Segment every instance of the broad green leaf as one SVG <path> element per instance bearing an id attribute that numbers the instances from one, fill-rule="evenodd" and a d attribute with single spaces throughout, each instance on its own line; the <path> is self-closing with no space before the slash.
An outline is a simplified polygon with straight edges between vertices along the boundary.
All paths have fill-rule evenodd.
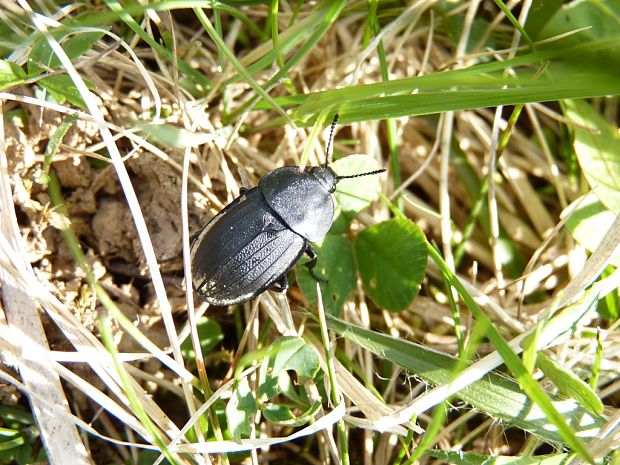
<path id="1" fill-rule="evenodd" d="M 358 213 L 369 205 L 376 197 L 380 187 L 380 175 L 370 175 L 357 178 L 345 179 L 339 181 L 334 195 L 340 207 L 343 214 L 350 220 Z M 338 175 L 342 176 L 362 174 L 380 169 L 380 167 L 375 159 L 366 155 L 350 155 L 334 162 L 329 165 Z"/>
<path id="2" fill-rule="evenodd" d="M 257 412 L 257 406 L 256 401 L 248 383 L 247 378 L 242 378 L 233 391 L 233 394 L 226 407 L 226 416 L 230 432 L 235 440 L 238 441 L 243 437 L 248 437 L 251 431 L 250 424 L 251 416 Z"/>
<path id="3" fill-rule="evenodd" d="M 266 419 L 274 423 L 284 426 L 293 427 L 297 427 L 305 425 L 315 417 L 321 406 L 320 402 L 316 402 L 308 408 L 309 409 L 296 417 L 293 413 L 288 405 L 280 404 L 272 404 L 268 405 L 263 409 L 263 413 Z"/>
<path id="4" fill-rule="evenodd" d="M 616 214 L 620 214 L 620 150 L 620 134 L 617 127 L 613 126 L 604 119 L 599 112 L 595 111 L 589 103 L 574 100 L 563 102 L 566 116 L 579 125 L 572 128 L 574 135 L 574 149 L 581 168 L 591 188 L 602 203 L 610 210 Z"/>
<path id="5" fill-rule="evenodd" d="M 282 404 L 269 404 L 263 409 L 263 413 L 265 417 L 270 421 L 276 423 L 284 423 L 296 420 L 296 418 L 293 414 L 289 406 Z"/>
<path id="6" fill-rule="evenodd" d="M 292 401 L 295 405 L 305 405 L 307 402 L 307 398 L 304 391 L 298 392 L 298 385 L 296 384 L 297 380 L 293 381 L 286 371 L 282 371 L 278 379 L 277 392 L 281 395 Z"/>
<path id="7" fill-rule="evenodd" d="M 93 45 L 103 36 L 104 31 L 81 31 L 63 30 L 54 34 L 55 38 L 61 45 L 64 51 L 72 62 L 88 51 L 92 49 Z M 61 62 L 53 51 L 48 41 L 45 37 L 41 37 L 34 43 L 28 62 L 28 70 L 30 74 L 37 73 L 42 70 L 59 68 Z M 68 39 L 64 40 L 65 36 Z"/>
<path id="8" fill-rule="evenodd" d="M 603 410 L 603 405 L 600 399 L 594 391 L 582 380 L 570 370 L 554 361 L 541 352 L 537 353 L 537 365 L 543 372 L 554 384 L 562 394 L 575 400 L 582 406 L 592 413 L 598 415 L 602 414 Z"/>
<path id="9" fill-rule="evenodd" d="M 325 279 L 327 283 L 320 283 L 325 311 L 338 317 L 347 298 L 356 288 L 356 267 L 351 244 L 345 237 L 328 234 L 320 244 L 313 245 L 318 257 L 317 264 L 314 269 L 317 274 Z M 296 277 L 299 286 L 313 308 L 317 306 L 316 285 L 316 281 L 309 273 L 307 267 L 301 265 L 296 267 Z"/>
<path id="10" fill-rule="evenodd" d="M 271 374 L 278 374 L 283 371 L 292 370 L 296 372 L 299 379 L 303 381 L 313 379 L 319 368 L 319 359 L 314 347 L 306 342 L 303 338 L 295 336 L 287 336 L 279 339 L 273 344 L 273 348 L 267 361 L 267 365 Z"/>
<path id="11" fill-rule="evenodd" d="M 565 210 L 562 214 L 562 219 L 566 219 L 566 225 L 575 240 L 585 247 L 588 251 L 592 252 L 596 250 L 598 246 L 615 220 L 617 215 L 608 210 L 592 191 L 585 196 L 578 199 Z M 616 266 L 620 266 L 620 250 L 617 250 L 610 259 L 610 263 Z M 567 219 L 565 213 L 572 210 L 575 205 L 577 206 Z"/>
<path id="12" fill-rule="evenodd" d="M 197 331 L 201 349 L 203 356 L 212 351 L 224 338 L 223 332 L 221 326 L 217 321 L 207 317 L 201 317 L 197 323 Z M 181 345 L 182 356 L 186 359 L 195 359 L 195 354 L 191 338 L 187 337 Z"/>
<path id="13" fill-rule="evenodd" d="M 537 40 L 541 40 L 554 37 L 582 29 L 576 34 L 572 34 L 562 38 L 561 43 L 566 44 L 583 44 L 584 42 L 598 39 L 615 38 L 619 36 L 618 24 L 620 20 L 618 7 L 615 12 L 613 7 L 614 2 L 604 2 L 606 6 L 597 1 L 584 0 L 577 2 L 569 2 L 556 10 L 555 14 L 548 20 L 538 35 Z"/>
<path id="14" fill-rule="evenodd" d="M 86 107 L 81 95 L 72 80 L 68 75 L 61 74 L 59 75 L 53 75 L 39 81 L 37 83 L 44 88 L 60 103 L 64 103 L 65 100 L 80 108 L 85 109 Z M 94 88 L 94 85 L 89 81 L 84 80 L 89 89 Z"/>
<path id="15" fill-rule="evenodd" d="M 563 0 L 538 0 L 532 3 L 528 17 L 524 27 L 528 34 L 534 39 L 538 39 L 538 36 L 542 28 L 548 24 L 551 17 L 553 17 L 563 4 Z"/>
<path id="16" fill-rule="evenodd" d="M 293 336 L 287 336 L 279 339 L 271 345 L 251 354 L 247 354 L 240 360 L 235 375 L 237 379 L 239 370 L 256 360 L 263 359 L 260 375 L 258 390 L 261 405 L 282 393 L 301 405 L 305 404 L 300 395 L 291 395 L 291 384 L 288 371 L 294 371 L 301 382 L 314 378 L 320 368 L 318 356 L 314 347 L 305 342 L 304 338 Z M 226 408 L 226 415 L 230 430 L 236 441 L 249 433 L 249 418 L 259 407 L 253 392 L 249 388 L 247 378 L 242 378 L 238 382 L 234 393 Z M 307 413 L 308 417 L 313 410 L 309 408 Z M 277 407 L 271 407 L 273 411 Z"/>
<path id="17" fill-rule="evenodd" d="M 0 91 L 23 82 L 26 76 L 24 72 L 20 66 L 14 63 L 4 60 L 0 60 Z"/>
<path id="18" fill-rule="evenodd" d="M 424 236 L 420 229 L 411 221 L 400 218 L 395 218 L 372 226 L 358 234 L 354 245 L 355 255 L 360 275 L 366 292 L 378 306 L 393 311 L 401 311 L 408 306 L 419 292 L 419 288 L 425 274 L 427 255 Z"/>
<path id="19" fill-rule="evenodd" d="M 315 376 L 319 369 L 319 359 L 315 349 L 302 338 L 293 336 L 287 336 L 279 339 L 270 346 L 268 355 L 264 362 L 258 391 L 261 401 L 266 401 L 273 398 L 280 393 L 279 386 L 281 382 L 279 379 L 280 375 L 284 376 L 288 376 L 287 371 L 291 370 L 296 372 L 298 379 L 302 381 L 311 379 Z"/>
<path id="20" fill-rule="evenodd" d="M 350 225 L 350 220 L 347 219 L 345 215 L 341 213 L 340 205 L 336 202 L 335 208 L 334 219 L 331 227 L 328 233 L 330 235 L 340 235 L 345 234 L 349 231 Z"/>
<path id="21" fill-rule="evenodd" d="M 563 439 L 555 425 L 550 422 L 540 407 L 535 403 L 521 390 L 517 381 L 510 377 L 491 372 L 479 380 L 458 391 L 455 396 L 461 399 L 487 415 L 535 434 L 549 442 L 564 443 Z M 423 380 L 434 385 L 449 383 L 453 378 L 457 360 L 450 356 L 403 339 L 395 338 L 347 323 L 332 317 L 328 317 L 328 328 L 359 346 L 372 352 L 381 358 L 402 367 Z M 574 432 L 582 439 L 595 437 L 599 430 L 606 422 L 602 417 L 592 415 L 576 402 L 552 397 L 552 403 L 561 413 Z"/>
<path id="22" fill-rule="evenodd" d="M 429 455 L 444 462 L 459 465 L 559 465 L 566 464 L 570 458 L 570 454 L 565 453 L 533 456 L 499 456 L 485 455 L 459 451 L 451 451 L 436 450 L 427 452 Z"/>

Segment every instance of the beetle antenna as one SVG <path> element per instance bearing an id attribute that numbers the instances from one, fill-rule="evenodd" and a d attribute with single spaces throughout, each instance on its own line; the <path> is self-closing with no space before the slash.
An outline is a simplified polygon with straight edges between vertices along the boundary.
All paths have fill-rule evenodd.
<path id="1" fill-rule="evenodd" d="M 326 148 L 326 155 L 325 162 L 324 166 L 327 167 L 329 162 L 330 149 L 332 145 L 334 131 L 339 117 L 339 113 L 336 113 L 331 124 L 330 133 Z"/>
<path id="2" fill-rule="evenodd" d="M 374 171 L 363 173 L 353 175 L 337 176 L 336 177 L 337 181 L 344 179 L 355 178 L 363 176 L 373 175 L 382 173 L 386 171 L 386 169 L 380 169 Z"/>

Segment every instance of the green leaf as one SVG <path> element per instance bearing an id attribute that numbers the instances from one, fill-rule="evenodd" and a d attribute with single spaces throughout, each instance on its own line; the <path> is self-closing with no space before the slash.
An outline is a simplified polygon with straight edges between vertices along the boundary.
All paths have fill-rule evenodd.
<path id="1" fill-rule="evenodd" d="M 535 434 L 547 441 L 560 443 L 564 441 L 556 426 L 549 420 L 543 410 L 521 390 L 517 381 L 510 377 L 491 372 L 480 379 L 458 391 L 455 396 L 461 399 L 487 415 Z M 389 361 L 407 370 L 425 381 L 435 385 L 448 383 L 453 380 L 455 368 L 460 361 L 450 356 L 403 339 L 396 338 L 353 325 L 332 317 L 328 317 L 328 328 L 359 346 L 372 352 L 382 359 Z M 553 397 L 551 402 L 561 413 L 576 435 L 583 439 L 595 437 L 599 430 L 606 422 L 602 417 L 592 415 L 577 403 Z"/>
<path id="2" fill-rule="evenodd" d="M 300 381 L 309 380 L 315 376 L 319 369 L 319 359 L 314 347 L 308 344 L 303 338 L 294 336 L 288 336 L 278 339 L 269 349 L 269 354 L 263 363 L 264 368 L 261 372 L 261 376 L 259 388 L 259 397 L 263 402 L 273 398 L 281 392 L 279 375 L 288 376 L 286 372 L 290 370 L 295 371 Z"/>
<path id="3" fill-rule="evenodd" d="M 247 378 L 243 378 L 237 385 L 226 407 L 226 416 L 230 432 L 235 440 L 238 441 L 243 437 L 249 437 L 251 431 L 250 424 L 251 416 L 257 412 L 257 406 L 256 401 L 248 383 Z"/>
<path id="4" fill-rule="evenodd" d="M 300 20 L 297 26 L 304 35 L 307 31 L 312 31 L 309 38 L 297 48 L 290 58 L 286 61 L 285 65 L 278 70 L 264 86 L 265 89 L 269 89 L 286 77 L 289 71 L 305 57 L 312 53 L 316 45 L 327 33 L 332 25 L 340 15 L 341 11 L 347 4 L 347 0 L 335 0 L 328 2 L 324 2 L 323 6 L 317 9 L 308 19 L 308 23 L 302 25 L 306 20 Z M 264 98 L 262 89 L 254 87 L 252 79 L 248 79 L 250 69 L 245 70 L 236 66 L 233 64 L 242 78 L 249 83 L 264 100 L 268 104 L 272 105 L 276 102 Z M 252 98 L 229 116 L 235 119 L 250 106 L 255 102 Z M 282 46 L 284 50 L 289 46 L 288 42 L 295 40 L 293 37 L 284 39 L 288 34 L 284 34 L 280 37 Z M 223 52 L 225 52 L 216 37 L 212 37 L 216 45 Z M 273 58 L 263 61 L 263 65 L 271 65 Z M 295 26 L 290 29 L 297 29 Z"/>
<path id="5" fill-rule="evenodd" d="M 12 406 L 13 405 L 0 404 L 0 418 L 2 419 L 5 426 L 9 425 L 13 426 L 15 424 L 14 428 L 18 428 L 17 422 L 18 423 L 31 426 L 32 425 L 36 425 L 34 418 L 31 412 L 27 409 L 18 405 Z"/>
<path id="6" fill-rule="evenodd" d="M 123 5 L 119 2 L 115 0 L 106 0 L 105 3 L 111 12 L 105 13 L 99 10 L 91 15 L 85 14 L 86 18 L 96 24 L 108 24 L 115 21 L 119 18 L 158 55 L 164 58 L 170 63 L 176 63 L 180 71 L 189 77 L 193 81 L 190 87 L 196 90 L 200 89 L 203 93 L 209 90 L 211 87 L 209 80 L 198 70 L 193 68 L 176 54 L 162 45 L 146 30 L 135 20 L 133 15 L 140 17 L 147 14 L 147 10 L 154 8 L 154 5 L 140 5 L 135 3 L 131 5 L 127 4 Z M 159 6 L 173 6 L 169 3 L 160 3 Z M 232 9 L 233 16 L 236 10 Z M 184 79 L 182 83 L 189 81 Z M 177 4 L 180 8 L 182 4 Z"/>
<path id="7" fill-rule="evenodd" d="M 102 38 L 104 31 L 78 31 L 65 29 L 54 33 L 55 39 L 60 43 L 62 48 L 68 57 L 72 62 L 91 49 L 96 42 Z M 35 74 L 43 70 L 51 69 L 55 69 L 61 66 L 61 62 L 53 51 L 48 41 L 45 37 L 41 37 L 34 43 L 28 62 L 28 70 L 30 74 Z M 67 36 L 67 40 L 62 40 Z"/>
<path id="8" fill-rule="evenodd" d="M 562 38 L 561 43 L 574 45 L 599 39 L 614 38 L 618 36 L 618 30 L 619 12 L 617 6 L 615 12 L 613 6 L 614 2 L 605 2 L 606 6 L 597 1 L 586 0 L 577 2 L 571 2 L 556 10 L 554 15 L 548 20 L 540 32 L 537 40 L 547 39 L 581 29 L 577 34 L 573 34 Z M 528 24 L 530 19 L 528 14 Z M 530 14 L 534 13 L 533 9 Z"/>
<path id="9" fill-rule="evenodd" d="M 592 191 L 585 196 L 578 199 L 565 210 L 561 215 L 562 219 L 565 219 L 567 212 L 573 211 L 566 220 L 566 225 L 574 239 L 591 252 L 595 251 L 600 243 L 615 220 L 617 215 L 608 210 Z M 611 257 L 609 262 L 616 266 L 620 266 L 620 250 L 617 250 Z"/>
<path id="10" fill-rule="evenodd" d="M 0 427 L 0 438 L 11 437 L 15 436 L 15 435 L 19 434 L 19 430 L 14 429 L 12 428 L 8 428 Z"/>
<path id="11" fill-rule="evenodd" d="M 427 255 L 424 236 L 420 229 L 411 221 L 400 218 L 395 218 L 372 226 L 358 234 L 354 246 L 355 254 L 361 278 L 367 293 L 378 306 L 393 311 L 401 311 L 408 306 L 419 292 L 419 288 L 425 274 Z"/>
<path id="12" fill-rule="evenodd" d="M 263 409 L 263 413 L 266 419 L 272 422 L 283 426 L 294 427 L 302 426 L 306 424 L 315 417 L 321 407 L 321 403 L 317 401 L 312 405 L 310 407 L 307 411 L 296 417 L 292 412 L 288 405 L 280 404 L 272 404 L 268 405 Z"/>
<path id="13" fill-rule="evenodd" d="M 554 16 L 557 11 L 562 7 L 563 0 L 538 0 L 532 3 L 526 24 L 524 26 L 526 31 L 533 39 L 537 39 L 542 28 L 546 26 L 550 22 L 550 18 Z"/>
<path id="14" fill-rule="evenodd" d="M 156 462 L 161 455 L 159 451 L 144 449 L 140 449 L 137 451 L 138 459 L 136 465 L 151 465 Z M 164 458 L 160 463 L 162 465 L 170 465 L 170 461 Z"/>
<path id="15" fill-rule="evenodd" d="M 277 392 L 281 395 L 292 401 L 295 405 L 303 405 L 307 404 L 307 400 L 306 393 L 302 391 L 298 393 L 296 382 L 294 382 L 286 371 L 282 371 L 278 377 Z"/>
<path id="16" fill-rule="evenodd" d="M 376 197 L 380 187 L 380 175 L 372 175 L 349 179 L 344 179 L 339 181 L 334 195 L 341 209 L 341 212 L 350 220 L 358 213 L 368 206 Z M 380 167 L 375 159 L 366 155 L 351 155 L 333 162 L 329 165 L 339 176 L 355 175 L 378 170 Z"/>
<path id="17" fill-rule="evenodd" d="M 258 390 L 260 402 L 264 403 L 282 393 L 293 399 L 295 403 L 303 406 L 305 402 L 302 397 L 292 392 L 292 385 L 288 371 L 294 371 L 301 382 L 314 378 L 320 368 L 318 356 L 314 347 L 305 342 L 301 337 L 290 336 L 280 338 L 270 346 L 262 349 L 255 353 L 245 355 L 239 362 L 239 366 L 236 372 L 236 378 L 240 368 L 248 365 L 252 361 L 264 358 L 260 374 Z M 238 382 L 234 393 L 226 408 L 226 415 L 230 430 L 235 440 L 248 435 L 250 431 L 249 420 L 251 415 L 257 412 L 257 403 L 253 393 L 250 389 L 246 377 Z M 302 416 L 291 421 L 305 423 L 315 414 L 315 406 L 311 406 Z M 279 418 L 278 413 L 282 415 L 283 409 L 272 405 L 269 409 L 275 418 Z"/>
<path id="18" fill-rule="evenodd" d="M 217 321 L 206 317 L 201 317 L 197 323 L 197 331 L 202 353 L 205 355 L 212 351 L 224 338 L 221 326 Z M 195 355 L 191 338 L 187 337 L 181 345 L 182 356 L 186 359 L 191 359 L 195 358 Z"/>
<path id="19" fill-rule="evenodd" d="M 64 118 L 50 139 L 46 148 L 44 162 L 42 166 L 35 171 L 34 175 L 35 181 L 40 184 L 46 184 L 50 183 L 51 179 L 49 171 L 55 156 L 66 134 L 78 118 L 77 113 Z"/>
<path id="20" fill-rule="evenodd" d="M 618 288 L 613 292 L 611 292 L 599 300 L 597 304 L 597 314 L 603 319 L 608 322 L 615 322 L 620 316 L 620 294 Z M 593 364 L 593 371 L 601 366 L 597 367 L 596 368 L 597 360 L 600 366 L 600 364 L 602 357 L 602 347 L 600 347 L 600 340 L 597 336 L 598 341 L 595 361 Z M 614 266 L 608 265 L 600 277 L 605 278 L 613 274 L 615 270 Z M 596 386 L 592 382 L 593 376 L 590 380 L 590 386 Z"/>
<path id="21" fill-rule="evenodd" d="M 53 75 L 38 81 L 38 84 L 44 88 L 60 103 L 64 103 L 65 100 L 80 108 L 85 109 L 86 106 L 80 93 L 71 79 L 68 75 L 61 74 L 59 75 Z M 93 89 L 94 85 L 89 81 L 85 80 L 86 85 L 89 89 Z"/>
<path id="22" fill-rule="evenodd" d="M 565 453 L 534 456 L 492 456 L 459 451 L 451 451 L 435 450 L 427 452 L 429 455 L 443 462 L 459 465 L 559 465 L 566 464 L 570 458 L 570 454 Z"/>
<path id="23" fill-rule="evenodd" d="M 320 283 L 324 306 L 327 313 L 335 316 L 339 315 L 347 298 L 356 288 L 356 267 L 351 244 L 345 237 L 328 234 L 320 244 L 313 245 L 318 255 L 317 264 L 314 269 L 317 274 L 325 279 L 327 283 Z M 317 306 L 316 281 L 310 274 L 306 266 L 296 266 L 296 273 L 297 283 L 312 307 Z"/>
<path id="24" fill-rule="evenodd" d="M 4 60 L 0 60 L 0 91 L 21 83 L 25 80 L 26 75 L 20 66 L 14 63 Z"/>
<path id="25" fill-rule="evenodd" d="M 53 32 L 55 38 L 60 44 L 70 60 L 74 61 L 91 49 L 96 42 L 103 36 L 104 31 L 78 31 L 66 29 L 61 29 Z M 46 77 L 38 81 L 38 84 L 44 88 L 61 104 L 67 101 L 80 108 L 85 109 L 86 107 L 80 94 L 69 76 L 61 74 Z M 34 44 L 28 62 L 28 72 L 32 77 L 48 70 L 60 67 L 61 63 L 45 37 L 41 37 Z M 94 86 L 90 81 L 84 80 L 89 89 L 93 90 Z"/>
<path id="26" fill-rule="evenodd" d="M 585 101 L 567 101 L 563 104 L 566 116 L 579 125 L 589 129 L 583 129 L 577 126 L 573 126 L 574 140 L 574 149 L 581 168 L 590 186 L 601 202 L 610 210 L 616 214 L 620 214 L 620 152 L 618 148 L 620 144 L 620 135 L 617 128 L 609 123 Z"/>
<path id="27" fill-rule="evenodd" d="M 283 404 L 270 404 L 265 407 L 263 411 L 265 418 L 272 422 L 277 423 L 282 423 L 291 421 L 296 419 L 288 406 Z"/>
<path id="28" fill-rule="evenodd" d="M 10 450 L 21 446 L 25 444 L 25 439 L 21 434 L 17 433 L 10 439 L 0 441 L 0 451 Z"/>
<path id="29" fill-rule="evenodd" d="M 537 353 L 537 365 L 550 380 L 552 381 L 562 394 L 575 400 L 582 406 L 592 413 L 598 415 L 602 414 L 604 408 L 600 399 L 594 391 L 582 380 L 570 370 L 554 361 L 541 352 Z"/>

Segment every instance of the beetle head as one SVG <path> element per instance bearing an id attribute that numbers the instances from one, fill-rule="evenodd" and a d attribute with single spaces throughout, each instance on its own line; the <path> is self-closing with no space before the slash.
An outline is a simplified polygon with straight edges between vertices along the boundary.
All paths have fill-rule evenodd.
<path id="1" fill-rule="evenodd" d="M 310 173 L 321 185 L 327 192 L 332 193 L 335 191 L 337 182 L 339 178 L 333 170 L 328 166 L 319 166 L 310 168 Z"/>

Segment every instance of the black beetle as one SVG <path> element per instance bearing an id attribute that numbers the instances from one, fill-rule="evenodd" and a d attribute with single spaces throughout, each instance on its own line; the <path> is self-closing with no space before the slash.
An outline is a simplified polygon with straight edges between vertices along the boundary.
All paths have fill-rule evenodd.
<path id="1" fill-rule="evenodd" d="M 324 165 L 307 169 L 295 166 L 286 166 L 272 170 L 261 178 L 257 187 L 242 191 L 240 196 L 228 205 L 207 224 L 197 235 L 191 246 L 191 262 L 194 288 L 207 303 L 217 306 L 225 306 L 244 302 L 253 298 L 270 288 L 283 291 L 288 288 L 287 274 L 305 252 L 311 259 L 306 265 L 314 278 L 321 280 L 311 269 L 316 265 L 317 255 L 308 243 L 318 241 L 326 235 L 333 222 L 334 204 L 331 194 L 335 191 L 337 182 L 342 179 L 382 173 L 385 169 L 348 176 L 338 176 L 328 165 L 329 151 L 338 114 L 332 124 L 326 152 L 326 161 Z"/>

